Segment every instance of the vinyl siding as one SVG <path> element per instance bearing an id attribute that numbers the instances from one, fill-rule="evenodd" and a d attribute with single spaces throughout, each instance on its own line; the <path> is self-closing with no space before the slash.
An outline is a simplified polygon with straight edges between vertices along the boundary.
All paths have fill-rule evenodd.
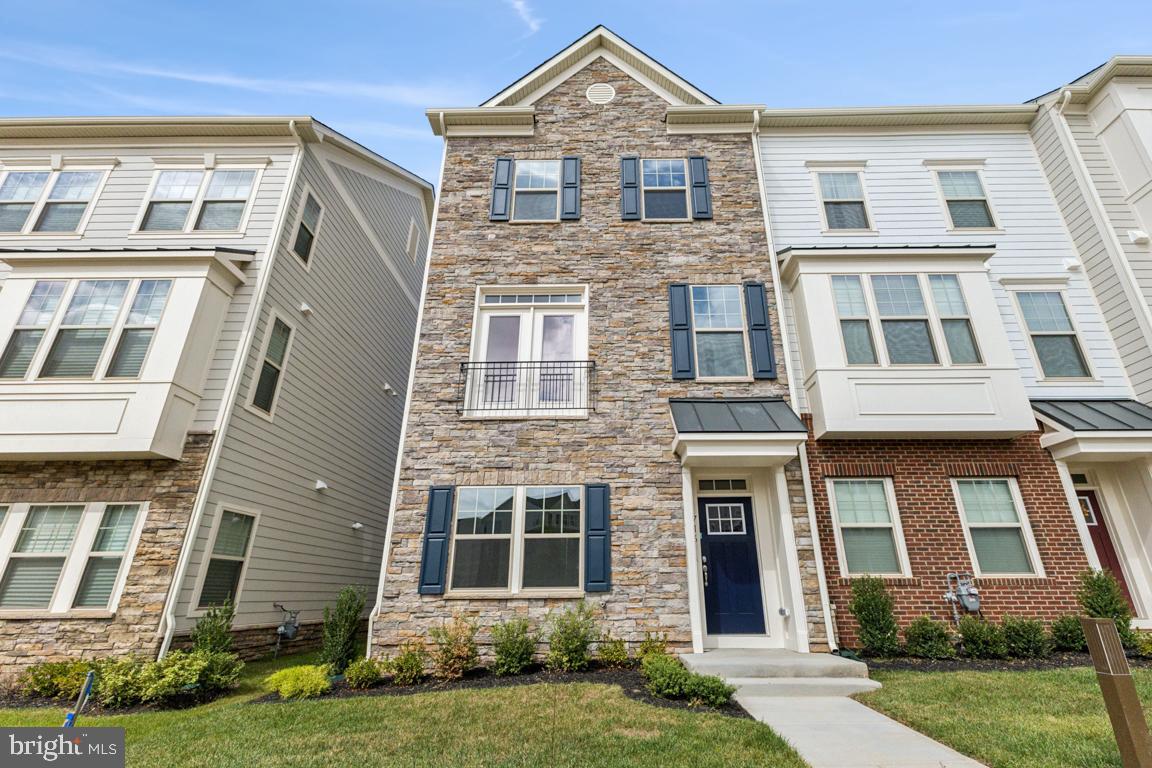
<path id="1" fill-rule="evenodd" d="M 282 615 L 271 607 L 275 601 L 301 611 L 301 621 L 317 621 L 342 587 L 356 584 L 371 593 L 376 584 L 384 542 L 395 457 L 398 444 L 427 239 L 427 215 L 419 189 L 332 148 L 310 146 L 305 150 L 252 347 L 248 352 L 231 422 L 222 438 L 221 454 L 177 608 L 178 632 L 190 628 L 188 615 L 210 542 L 211 527 L 221 508 L 259 511 L 260 518 L 240 596 L 236 627 L 278 624 Z M 266 336 L 273 312 L 294 327 L 292 345 L 271 421 L 246 406 L 262 360 Z M 323 206 L 323 215 L 308 269 L 290 250 L 306 187 Z M 404 251 L 411 219 L 418 223 L 422 243 L 416 265 Z M 314 308 L 309 318 L 299 312 L 302 301 Z M 327 491 L 314 490 L 317 479 L 328 483 Z M 384 383 L 390 383 L 398 395 L 385 394 Z"/>
<path id="2" fill-rule="evenodd" d="M 1063 259 L 1078 257 L 1027 132 L 1022 132 L 805 134 L 761 135 L 765 187 L 775 247 L 828 245 L 869 246 L 995 244 L 997 254 L 989 261 L 990 278 L 1010 342 L 1030 397 L 1130 396 L 1131 392 L 1110 335 L 1084 274 L 1064 270 Z M 996 281 L 1003 277 L 1050 276 L 1069 275 L 1066 297 L 1098 381 L 1084 384 L 1039 383 L 1036 364 L 1009 291 Z M 820 203 L 813 174 L 806 161 L 867 161 L 863 181 L 876 234 L 861 235 L 823 234 Z M 984 160 L 983 175 L 987 193 L 1001 232 L 951 232 L 932 170 L 923 164 L 925 159 Z M 804 378 L 790 296 L 786 297 L 787 331 L 793 341 L 792 363 L 800 383 Z"/>

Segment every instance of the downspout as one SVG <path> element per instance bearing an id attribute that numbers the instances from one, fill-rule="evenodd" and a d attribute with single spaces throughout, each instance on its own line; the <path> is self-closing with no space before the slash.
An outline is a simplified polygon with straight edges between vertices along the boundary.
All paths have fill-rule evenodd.
<path id="1" fill-rule="evenodd" d="M 399 489 L 400 474 L 413 397 L 412 393 L 425 304 L 430 274 L 431 259 L 439 211 L 439 195 L 437 195 L 429 232 L 424 273 L 418 309 L 417 322 L 412 346 L 409 375 L 400 433 L 393 470 L 393 482 L 389 505 L 384 548 L 374 607 L 369 616 L 366 655 L 371 659 L 374 645 L 374 625 L 383 607 L 385 582 L 389 565 Z M 440 133 L 443 139 L 440 181 L 442 189 L 447 152 L 447 138 L 444 112 L 439 112 Z"/>
<path id="2" fill-rule="evenodd" d="M 773 291 L 778 313 L 782 353 L 784 359 L 790 402 L 796 405 L 798 390 L 793 369 L 778 260 L 775 251 L 763 173 L 762 157 L 759 143 L 760 127 L 760 111 L 756 110 L 753 117 L 752 143 L 769 260 L 773 282 Z M 798 454 L 800 460 L 806 507 L 817 574 L 826 633 L 830 649 L 836 649 L 838 645 L 831 618 L 831 607 L 817 526 L 813 494 L 806 443 L 799 445 Z M 807 607 L 802 605 L 804 620 L 807 621 Z"/>
<path id="3" fill-rule="evenodd" d="M 297 129 L 296 120 L 290 120 L 287 127 L 297 142 L 277 216 L 270 234 L 266 261 L 260 272 L 233 362 L 229 381 L 223 394 L 214 437 L 206 462 L 204 471 L 166 602 L 159 631 L 163 630 L 163 638 L 157 657 L 162 659 L 169 650 L 176 626 L 176 611 L 196 540 L 196 535 L 207 507 L 208 496 L 221 455 L 226 432 L 236 405 L 235 400 L 247 354 L 251 346 L 279 245 L 290 199 L 298 177 L 304 142 Z"/>

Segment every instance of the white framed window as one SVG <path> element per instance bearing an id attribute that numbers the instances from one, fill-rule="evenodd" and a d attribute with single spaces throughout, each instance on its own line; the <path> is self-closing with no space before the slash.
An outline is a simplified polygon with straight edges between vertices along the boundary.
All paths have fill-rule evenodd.
<path id="1" fill-rule="evenodd" d="M 999 478 L 955 479 L 951 482 L 962 520 L 967 544 L 976 576 L 1044 576 L 1043 567 L 1015 478 Z"/>
<path id="2" fill-rule="evenodd" d="M 641 184 L 642 218 L 647 221 L 689 221 L 689 189 L 686 159 L 641 159 Z"/>
<path id="3" fill-rule="evenodd" d="M 706 502 L 705 507 L 705 518 L 708 535 L 743 535 L 747 533 L 745 514 L 745 503 L 732 503 Z"/>
<path id="4" fill-rule="evenodd" d="M 123 324 L 116 347 L 105 374 L 105 378 L 135 378 L 139 377 L 166 305 L 171 288 L 171 280 L 146 279 L 140 281 Z"/>
<path id="5" fill-rule="evenodd" d="M 449 585 L 452 592 L 497 592 L 510 594 L 583 591 L 583 486 L 480 486 L 457 488 L 455 523 L 450 560 Z"/>
<path id="6" fill-rule="evenodd" d="M 849 365 L 875 365 L 879 362 L 877 357 L 868 305 L 859 275 L 833 275 L 831 279 L 837 312 L 839 319 L 846 360 Z"/>
<path id="7" fill-rule="evenodd" d="M 135 233 L 149 235 L 173 235 L 199 233 L 243 233 L 262 174 L 262 167 L 222 165 L 214 168 L 192 167 L 170 167 L 157 169 L 137 222 Z"/>
<path id="8" fill-rule="evenodd" d="M 273 414 L 276 406 L 278 393 L 291 349 L 293 338 L 293 328 L 273 313 L 269 319 L 268 329 L 266 333 L 262 361 L 251 395 L 251 406 L 270 418 Z"/>
<path id="9" fill-rule="evenodd" d="M 998 228 L 986 194 L 980 171 L 973 168 L 942 168 L 935 171 L 936 180 L 947 211 L 951 229 L 972 229 L 985 230 Z"/>
<path id="10" fill-rule="evenodd" d="M 411 218 L 410 222 L 406 244 L 405 251 L 413 263 L 418 263 L 420 259 L 420 246 L 421 234 L 415 218 Z"/>
<path id="11" fill-rule="evenodd" d="M 196 598 L 193 602 L 193 613 L 226 603 L 237 604 L 251 550 L 259 515 L 221 507 L 218 511 L 211 537 L 212 548 L 201 572 Z"/>
<path id="12" fill-rule="evenodd" d="M 828 496 L 834 523 L 841 576 L 845 577 L 868 575 L 891 576 L 912 576 L 891 478 L 836 478 L 827 480 Z"/>
<path id="13" fill-rule="evenodd" d="M 559 205 L 561 177 L 561 160 L 516 160 L 514 166 L 513 195 L 511 221 L 559 221 Z"/>
<path id="14" fill-rule="evenodd" d="M 317 199 L 307 188 L 304 192 L 304 201 L 299 214 L 292 246 L 292 251 L 306 266 L 310 266 L 311 256 L 323 216 L 323 208 Z"/>
<path id="15" fill-rule="evenodd" d="M 147 505 L 142 503 L 96 503 L 52 504 L 16 503 L 0 508 L 0 617 L 6 611 L 29 613 L 60 614 L 83 610 L 115 611 L 146 514 Z"/>
<path id="16" fill-rule="evenodd" d="M 1029 336 L 1031 347 L 1044 379 L 1090 379 L 1092 375 L 1077 332 L 1070 315 L 1062 292 L 1054 290 L 1019 290 L 1014 292 L 1019 309 Z"/>
<path id="17" fill-rule="evenodd" d="M 937 315 L 939 319 L 946 349 L 953 365 L 979 365 L 982 360 L 973 329 L 968 309 L 957 276 L 953 274 L 930 274 L 928 278 Z"/>
<path id="18" fill-rule="evenodd" d="M 890 365 L 936 365 L 939 361 L 932 335 L 928 311 L 924 301 L 919 276 L 914 274 L 873 274 L 870 279 L 888 359 Z"/>
<path id="19" fill-rule="evenodd" d="M 0 173 L 0 235 L 23 235 L 40 233 L 60 235 L 77 234 L 83 231 L 91 212 L 93 202 L 98 196 L 110 170 L 106 167 L 69 167 L 57 170 L 10 170 Z"/>
<path id="20" fill-rule="evenodd" d="M 699 491 L 706 492 L 743 491 L 748 490 L 748 484 L 746 479 L 740 478 L 722 478 L 718 479 L 701 479 L 698 484 Z"/>
<path id="21" fill-rule="evenodd" d="M 65 280 L 36 281 L 0 359 L 0 379 L 24 379 L 28 374 L 43 338 L 52 324 L 63 296 L 70 283 Z"/>
<path id="22" fill-rule="evenodd" d="M 693 331 L 697 369 L 697 379 L 744 379 L 749 376 L 750 366 L 746 319 L 744 313 L 743 288 L 739 285 L 691 285 L 690 290 L 693 320 Z"/>
<path id="23" fill-rule="evenodd" d="M 822 203 L 822 211 L 826 230 L 847 231 L 872 231 L 872 226 L 865 194 L 859 170 L 842 169 L 838 170 L 817 171 L 816 175 Z"/>

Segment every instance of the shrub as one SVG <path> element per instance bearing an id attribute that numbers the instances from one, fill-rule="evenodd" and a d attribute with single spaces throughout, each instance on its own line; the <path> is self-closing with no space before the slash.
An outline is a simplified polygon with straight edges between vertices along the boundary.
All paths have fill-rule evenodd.
<path id="1" fill-rule="evenodd" d="M 1140 632 L 1136 634 L 1136 643 L 1135 647 L 1137 652 L 1141 657 L 1148 658 L 1152 658 L 1152 633 Z"/>
<path id="2" fill-rule="evenodd" d="M 106 662 L 101 665 L 98 682 L 95 689 L 95 698 L 103 708 L 123 708 L 133 706 L 144 701 L 146 681 L 143 673 L 147 667 L 155 663 L 136 657 L 126 657 Z"/>
<path id="3" fill-rule="evenodd" d="M 701 704 L 714 707 L 720 707 L 728 704 L 737 688 L 728 684 L 722 679 L 718 677 L 691 673 L 686 697 L 692 705 L 697 706 Z"/>
<path id="4" fill-rule="evenodd" d="M 1002 628 L 1007 654 L 1014 658 L 1043 658 L 1051 654 L 1053 645 L 1041 621 L 1017 619 L 1006 616 L 1002 624 Z"/>
<path id="5" fill-rule="evenodd" d="M 913 621 L 904 631 L 906 643 L 906 653 L 910 656 L 929 659 L 946 659 L 955 657 L 956 652 L 952 642 L 951 633 L 946 623 L 935 621 L 927 616 L 923 616 Z"/>
<path id="6" fill-rule="evenodd" d="M 971 616 L 965 616 L 960 619 L 959 628 L 963 648 L 966 655 L 973 658 L 988 659 L 1004 658 L 1007 654 L 1007 648 L 1003 632 L 997 625 Z"/>
<path id="7" fill-rule="evenodd" d="M 367 689 L 379 684 L 382 678 L 381 666 L 376 660 L 369 658 L 361 658 L 349 664 L 344 673 L 347 684 L 353 689 Z"/>
<path id="8" fill-rule="evenodd" d="M 357 655 L 357 637 L 365 604 L 363 593 L 357 588 L 349 586 L 340 591 L 335 608 L 324 607 L 323 640 L 321 660 L 329 666 L 333 674 L 341 674 Z"/>
<path id="9" fill-rule="evenodd" d="M 1079 617 L 1074 615 L 1067 615 L 1059 618 L 1051 624 L 1051 640 L 1055 650 L 1065 652 L 1081 652 L 1086 650 L 1086 643 Z"/>
<path id="10" fill-rule="evenodd" d="M 231 634 L 231 628 L 234 616 L 234 608 L 229 601 L 222 605 L 209 608 L 205 614 L 197 621 L 191 635 L 194 650 L 228 653 L 232 650 L 233 638 Z"/>
<path id="11" fill-rule="evenodd" d="M 893 610 L 893 601 L 886 589 L 882 579 L 875 577 L 864 577 L 852 581 L 852 596 L 849 608 L 859 625 L 859 637 L 863 650 L 867 655 L 877 657 L 887 657 L 895 655 L 899 651 L 898 630 Z"/>
<path id="12" fill-rule="evenodd" d="M 668 643 L 666 633 L 658 632 L 654 633 L 650 632 L 645 632 L 645 638 L 640 644 L 637 656 L 641 659 L 651 654 L 667 655 L 668 651 Z"/>
<path id="13" fill-rule="evenodd" d="M 88 671 L 98 666 L 90 661 L 67 661 L 65 662 L 46 662 L 31 666 L 22 675 L 19 686 L 27 695 L 46 698 L 73 700 L 77 698 L 84 684 Z"/>
<path id="14" fill-rule="evenodd" d="M 581 671 L 587 668 L 589 661 L 589 650 L 597 635 L 594 611 L 582 601 L 575 607 L 567 610 L 551 618 L 552 630 L 549 640 L 549 650 L 546 660 L 546 666 L 551 670 L 568 672 Z"/>
<path id="15" fill-rule="evenodd" d="M 1129 605 L 1121 587 L 1115 577 L 1105 570 L 1084 572 L 1081 578 L 1081 588 L 1078 598 L 1086 616 L 1094 618 L 1107 618 L 1115 621 L 1122 644 L 1127 648 L 1134 647 L 1135 636 L 1131 626 L 1131 613 Z"/>
<path id="16" fill-rule="evenodd" d="M 392 660 L 391 665 L 394 683 L 403 686 L 413 685 L 419 682 L 424 676 L 424 671 L 427 652 L 423 642 L 414 640 L 405 642 L 400 648 L 399 654 Z"/>
<path id="17" fill-rule="evenodd" d="M 672 699 L 685 699 L 694 705 L 705 704 L 711 706 L 722 706 L 728 703 L 736 689 L 717 677 L 701 675 L 691 672 L 684 667 L 679 660 L 668 654 L 650 653 L 642 658 L 641 664 L 643 673 L 647 680 L 648 690 L 655 696 Z"/>
<path id="18" fill-rule="evenodd" d="M 623 668 L 629 666 L 630 660 L 626 643 L 623 639 L 612 637 L 610 632 L 606 631 L 600 639 L 598 646 L 598 659 L 604 666 L 612 668 Z"/>
<path id="19" fill-rule="evenodd" d="M 475 640 L 476 626 L 470 621 L 457 617 L 451 621 L 431 630 L 429 634 L 433 641 L 432 660 L 435 676 L 443 680 L 459 679 L 466 673 L 476 667 L 478 662 L 478 650 Z"/>
<path id="20" fill-rule="evenodd" d="M 531 664 L 539 637 L 530 631 L 530 623 L 525 619 L 513 619 L 492 627 L 492 634 L 494 660 L 492 670 L 496 675 L 518 675 Z"/>
<path id="21" fill-rule="evenodd" d="M 301 699 L 317 697 L 329 691 L 331 687 L 327 667 L 320 665 L 301 665 L 280 670 L 267 677 L 265 683 L 284 699 Z"/>
<path id="22" fill-rule="evenodd" d="M 194 701 L 201 701 L 211 698 L 236 684 L 243 664 L 235 654 L 203 651 L 172 651 L 159 661 L 145 664 L 140 673 L 139 682 L 142 687 L 142 701 L 168 707 Z"/>

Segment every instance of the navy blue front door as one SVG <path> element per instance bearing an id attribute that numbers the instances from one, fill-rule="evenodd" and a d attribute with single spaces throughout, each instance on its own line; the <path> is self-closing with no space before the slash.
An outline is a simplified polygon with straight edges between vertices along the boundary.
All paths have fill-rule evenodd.
<path id="1" fill-rule="evenodd" d="M 742 497 L 700 498 L 698 504 L 705 589 L 704 590 L 706 621 L 709 634 L 763 634 L 765 630 L 763 603 L 751 502 L 749 498 Z"/>

